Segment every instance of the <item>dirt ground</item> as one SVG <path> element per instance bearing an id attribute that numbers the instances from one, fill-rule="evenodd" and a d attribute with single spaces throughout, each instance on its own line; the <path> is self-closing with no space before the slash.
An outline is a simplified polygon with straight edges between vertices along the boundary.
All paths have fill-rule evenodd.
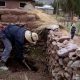
<path id="1" fill-rule="evenodd" d="M 80 36 L 75 36 L 73 40 L 75 44 L 76 43 L 80 48 Z"/>
<path id="2" fill-rule="evenodd" d="M 27 72 L 23 71 L 21 72 L 17 72 L 13 73 L 9 72 L 8 75 L 6 72 L 5 76 L 2 77 L 2 75 L 0 75 L 1 79 L 0 77 L 0 80 L 52 80 L 47 76 L 45 76 L 39 73 L 35 73 L 28 71 Z"/>
<path id="3" fill-rule="evenodd" d="M 31 71 L 30 71 L 24 67 L 19 64 L 16 65 L 15 63 L 13 66 L 10 66 L 10 70 L 8 71 L 0 71 L 0 80 L 51 80 L 51 78 L 49 74 L 47 73 L 49 72 L 45 72 L 45 68 L 43 63 L 38 62 L 37 66 L 38 64 L 38 71 L 37 72 Z M 10 62 L 10 64 L 11 64 L 11 63 Z"/>
<path id="4" fill-rule="evenodd" d="M 51 77 L 48 71 L 49 70 L 45 70 L 47 69 L 45 63 L 45 57 L 46 57 L 44 52 L 41 47 L 37 47 L 36 49 L 32 49 L 34 48 L 30 49 L 30 53 L 27 54 L 28 58 L 29 56 L 31 60 L 32 59 L 34 62 L 35 60 L 35 64 L 38 69 L 38 71 L 37 72 L 28 70 L 29 69 L 25 69 L 27 68 L 21 64 L 22 63 L 14 62 L 12 58 L 8 60 L 9 62 L 8 63 L 9 71 L 1 71 L 0 69 L 0 80 L 51 80 Z M 26 51 L 25 52 L 26 54 Z"/>

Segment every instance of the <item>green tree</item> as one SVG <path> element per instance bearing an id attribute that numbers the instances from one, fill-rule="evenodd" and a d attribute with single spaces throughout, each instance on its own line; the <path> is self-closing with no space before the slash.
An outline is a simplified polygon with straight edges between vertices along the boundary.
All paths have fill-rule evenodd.
<path id="1" fill-rule="evenodd" d="M 55 1 L 51 4 L 54 9 L 53 13 L 56 14 L 57 13 L 58 15 L 59 11 L 59 0 L 53 0 Z"/>
<path id="2" fill-rule="evenodd" d="M 80 0 L 75 0 L 75 4 L 74 13 L 75 13 L 80 16 Z"/>
<path id="3" fill-rule="evenodd" d="M 44 4 L 43 3 L 35 2 L 35 6 L 43 6 Z"/>
<path id="4" fill-rule="evenodd" d="M 80 15 L 80 0 L 59 0 L 60 5 L 63 11 L 70 14 L 71 15 L 75 14 Z"/>

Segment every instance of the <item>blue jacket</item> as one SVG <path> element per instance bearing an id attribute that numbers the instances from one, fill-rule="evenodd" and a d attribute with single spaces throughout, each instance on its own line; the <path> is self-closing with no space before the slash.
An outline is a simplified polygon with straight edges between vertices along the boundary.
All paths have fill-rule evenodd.
<path id="1" fill-rule="evenodd" d="M 24 28 L 19 27 L 15 25 L 9 25 L 4 29 L 4 33 L 7 38 L 11 40 L 9 41 L 12 41 L 20 44 L 24 44 L 24 38 L 26 29 Z"/>
<path id="2" fill-rule="evenodd" d="M 6 37 L 3 30 L 0 30 L 0 39 L 4 39 Z"/>

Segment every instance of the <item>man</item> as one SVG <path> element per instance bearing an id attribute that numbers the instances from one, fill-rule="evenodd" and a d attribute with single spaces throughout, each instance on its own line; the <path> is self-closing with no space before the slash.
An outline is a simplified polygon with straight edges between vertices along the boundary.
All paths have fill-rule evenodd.
<path id="1" fill-rule="evenodd" d="M 30 31 L 25 29 L 26 28 L 15 26 L 17 25 L 10 25 L 6 26 L 6 27 L 1 24 L 0 25 L 0 37 L 3 43 L 5 48 L 1 56 L 0 69 L 4 70 L 8 70 L 8 68 L 5 64 L 7 61 L 9 57 L 13 46 L 15 45 L 16 47 L 16 56 L 17 60 L 19 60 L 23 61 L 24 60 L 23 53 L 23 47 L 25 43 L 26 42 L 33 43 L 31 44 L 36 44 L 37 40 L 38 40 L 38 36 L 37 33 L 33 32 Z"/>
<path id="2" fill-rule="evenodd" d="M 71 33 L 71 39 L 73 39 L 75 34 L 76 30 L 75 24 L 72 24 Z"/>

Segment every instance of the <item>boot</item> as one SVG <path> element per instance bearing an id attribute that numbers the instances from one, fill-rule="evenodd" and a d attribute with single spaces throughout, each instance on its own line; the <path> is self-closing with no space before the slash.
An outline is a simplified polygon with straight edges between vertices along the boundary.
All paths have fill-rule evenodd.
<path id="1" fill-rule="evenodd" d="M 7 71 L 8 69 L 8 68 L 5 64 L 5 62 L 1 61 L 0 62 L 0 70 L 2 70 Z"/>

